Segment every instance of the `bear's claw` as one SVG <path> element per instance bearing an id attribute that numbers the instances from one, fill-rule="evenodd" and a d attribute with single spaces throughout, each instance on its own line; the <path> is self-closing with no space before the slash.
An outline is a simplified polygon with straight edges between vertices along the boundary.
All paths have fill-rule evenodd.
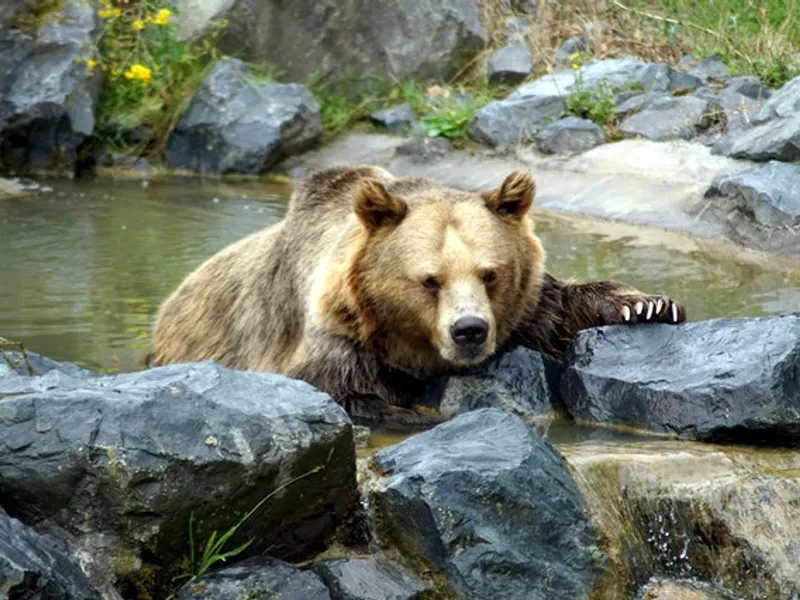
<path id="1" fill-rule="evenodd" d="M 602 325 L 643 323 L 649 322 L 656 323 L 678 324 L 686 321 L 686 311 L 681 305 L 669 298 L 661 296 L 629 297 L 624 296 L 613 300 L 603 300 L 598 303 L 597 311 L 598 319 Z"/>

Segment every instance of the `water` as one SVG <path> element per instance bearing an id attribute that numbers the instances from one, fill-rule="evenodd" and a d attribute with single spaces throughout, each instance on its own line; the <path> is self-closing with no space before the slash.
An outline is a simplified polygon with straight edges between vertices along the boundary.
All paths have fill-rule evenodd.
<path id="1" fill-rule="evenodd" d="M 0 200 L 0 336 L 23 341 L 30 350 L 107 372 L 139 369 L 148 350 L 153 318 L 159 304 L 194 267 L 231 242 L 280 219 L 286 211 L 287 187 L 261 182 L 220 183 L 188 179 L 149 182 L 100 180 L 43 182 L 54 189 L 28 199 Z M 547 248 L 549 270 L 560 276 L 580 279 L 617 278 L 649 291 L 670 294 L 686 304 L 691 319 L 727 316 L 759 316 L 800 309 L 800 265 L 754 254 L 712 241 L 699 242 L 685 236 L 623 225 L 548 214 L 537 214 L 537 230 Z"/>

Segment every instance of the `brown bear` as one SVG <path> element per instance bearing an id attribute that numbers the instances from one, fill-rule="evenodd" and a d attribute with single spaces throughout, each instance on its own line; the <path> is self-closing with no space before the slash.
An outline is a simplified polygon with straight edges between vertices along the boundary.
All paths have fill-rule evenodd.
<path id="1" fill-rule="evenodd" d="M 342 404 L 356 422 L 420 425 L 443 419 L 412 408 L 428 377 L 470 368 L 511 347 L 521 345 L 560 357 L 578 330 L 605 324 L 648 322 L 680 323 L 685 320 L 684 308 L 667 297 L 650 295 L 614 280 L 583 283 L 562 281 L 544 271 L 544 251 L 528 214 L 536 192 L 533 177 L 524 171 L 511 172 L 496 189 L 480 193 L 460 191 L 421 177 L 396 177 L 376 166 L 351 166 L 325 169 L 307 178 L 293 193 L 284 220 L 224 248 L 194 271 L 161 306 L 153 334 L 152 365 L 207 360 L 238 369 L 276 372 L 307 381 Z"/>

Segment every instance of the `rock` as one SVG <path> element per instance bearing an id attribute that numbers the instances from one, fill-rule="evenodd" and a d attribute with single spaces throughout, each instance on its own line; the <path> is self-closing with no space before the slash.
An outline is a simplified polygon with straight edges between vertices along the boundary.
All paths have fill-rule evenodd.
<path id="1" fill-rule="evenodd" d="M 623 118 L 647 108 L 656 101 L 671 97 L 661 92 L 649 92 L 645 93 L 639 92 L 632 92 L 630 96 L 617 103 L 615 110 L 615 115 L 619 118 Z"/>
<path id="2" fill-rule="evenodd" d="M 742 76 L 728 80 L 724 89 L 732 92 L 741 94 L 749 98 L 760 100 L 765 100 L 771 98 L 772 92 L 768 87 L 762 85 L 758 77 L 754 76 Z"/>
<path id="3" fill-rule="evenodd" d="M 219 42 L 221 50 L 247 61 L 266 62 L 276 67 L 289 81 L 307 81 L 313 74 L 334 81 L 343 80 L 350 90 L 369 85 L 376 76 L 396 80 L 439 81 L 451 78 L 486 46 L 488 38 L 481 21 L 480 6 L 478 0 L 420 0 L 406 5 L 387 0 L 356 0 L 346 3 L 335 0 L 323 0 L 307 3 L 265 2 L 261 0 L 212 0 L 201 16 L 182 26 L 181 39 L 194 39 L 206 29 L 211 18 L 225 18 L 229 23 Z M 182 15 L 203 4 L 207 0 L 176 0 L 177 9 Z"/>
<path id="4" fill-rule="evenodd" d="M 35 30 L 14 29 L 4 20 L 0 22 L 0 172 L 74 174 L 79 148 L 94 131 L 96 103 L 99 91 L 99 70 L 89 73 L 86 66 L 76 59 L 95 56 L 94 41 L 99 29 L 94 7 L 83 0 L 65 0 L 50 19 Z"/>
<path id="5" fill-rule="evenodd" d="M 555 61 L 556 65 L 561 67 L 565 66 L 570 67 L 573 55 L 585 52 L 590 48 L 589 40 L 583 35 L 577 35 L 567 39 L 560 45 L 555 54 Z"/>
<path id="6" fill-rule="evenodd" d="M 679 441 L 650 441 L 624 444 L 589 443 L 560 446 L 591 513 L 596 516 L 598 529 L 605 533 L 605 552 L 614 559 L 616 575 L 600 598 L 632 598 L 631 582 L 646 582 L 651 578 L 714 582 L 714 586 L 701 586 L 719 600 L 764 599 L 790 599 L 800 596 L 800 565 L 796 559 L 800 537 L 800 513 L 796 500 L 800 495 L 800 453 L 777 450 L 728 447 Z"/>
<path id="7" fill-rule="evenodd" d="M 311 572 L 300 570 L 288 563 L 265 556 L 257 556 L 211 572 L 181 587 L 175 600 L 254 600 L 258 599 L 281 600 L 333 600 L 328 589 L 318 576 Z"/>
<path id="8" fill-rule="evenodd" d="M 97 376 L 97 374 L 72 363 L 56 361 L 32 351 L 26 351 L 27 361 L 18 351 L 4 351 L 5 360 L 13 364 L 15 372 L 20 375 L 30 375 L 29 368 L 33 370 L 33 375 L 40 376 L 56 370 L 75 378 L 80 379 L 86 379 Z"/>
<path id="9" fill-rule="evenodd" d="M 231 539 L 231 548 L 252 537 L 256 539 L 246 552 L 261 553 L 267 548 L 277 558 L 294 560 L 318 552 L 340 523 L 349 518 L 357 502 L 352 425 L 345 412 L 328 396 L 301 382 L 273 374 L 238 372 L 205 362 L 156 368 L 141 372 L 79 380 L 54 369 L 41 377 L 0 377 L 0 494 L 7 510 L 39 527 L 62 532 L 72 552 L 110 563 L 86 567 L 95 585 L 115 583 L 95 578 L 117 578 L 123 582 L 136 577 L 142 556 L 161 565 L 164 576 L 185 556 L 190 515 L 194 514 L 195 538 L 201 545 L 215 529 L 221 535 L 265 497 L 301 475 L 312 473 L 281 491 Z"/>
<path id="10" fill-rule="evenodd" d="M 740 159 L 746 159 L 759 162 L 774 160 L 789 162 L 800 160 L 800 118 L 776 119 L 764 122 L 757 125 L 745 128 L 735 128 L 719 140 L 711 149 L 714 154 Z"/>
<path id="11" fill-rule="evenodd" d="M 559 454 L 518 417 L 500 409 L 480 409 L 460 416 L 375 454 L 374 467 L 381 478 L 370 486 L 369 501 L 380 539 L 396 548 L 413 563 L 424 564 L 443 575 L 459 597 L 507 599 L 545 597 L 554 599 L 588 597 L 603 569 L 604 561 L 596 545 L 597 539 L 575 485 Z"/>
<path id="12" fill-rule="evenodd" d="M 680 582 L 660 580 L 657 579 L 648 583 L 637 596 L 635 600 L 734 600 L 732 595 L 716 589 L 710 584 L 692 581 Z"/>
<path id="13" fill-rule="evenodd" d="M 69 556 L 64 544 L 50 535 L 41 535 L 17 520 L 10 517 L 0 507 L 0 597 L 14 599 L 100 600 L 100 596 L 90 585 L 85 575 Z"/>
<path id="14" fill-rule="evenodd" d="M 581 332 L 571 345 L 562 381 L 561 394 L 569 412 L 576 418 L 673 434 L 686 439 L 739 442 L 751 444 L 796 445 L 800 440 L 800 388 L 796 369 L 800 356 L 800 312 L 776 317 L 720 319 L 686 323 L 680 326 L 605 327 Z"/>
<path id="15" fill-rule="evenodd" d="M 526 18 L 522 17 L 507 17 L 503 23 L 499 38 L 502 43 L 513 43 L 523 41 L 532 30 L 530 21 Z"/>
<path id="16" fill-rule="evenodd" d="M 407 129 L 414 122 L 415 118 L 414 112 L 407 103 L 404 103 L 376 111 L 370 114 L 370 118 L 373 123 L 386 127 L 390 131 L 394 133 L 400 133 Z"/>
<path id="17" fill-rule="evenodd" d="M 800 75 L 788 82 L 778 90 L 772 94 L 757 113 L 753 117 L 754 124 L 761 124 L 774 119 L 792 119 L 796 117 L 800 108 Z"/>
<path id="18" fill-rule="evenodd" d="M 565 109 L 565 99 L 577 89 L 576 77 L 580 77 L 581 90 L 593 90 L 605 85 L 612 89 L 623 88 L 639 82 L 648 64 L 633 58 L 619 58 L 590 62 L 577 70 L 569 69 L 546 75 L 522 86 L 504 99 L 490 102 L 473 116 L 468 127 L 468 135 L 476 141 L 495 147 L 509 146 L 531 141 L 539 130 L 560 118 Z"/>
<path id="19" fill-rule="evenodd" d="M 487 67 L 488 80 L 492 84 L 516 84 L 525 80 L 530 74 L 532 70 L 532 57 L 528 46 L 521 42 L 503 47 L 493 53 L 488 62 Z"/>
<path id="20" fill-rule="evenodd" d="M 663 63 L 648 63 L 640 68 L 637 80 L 646 91 L 655 92 L 671 92 L 681 90 L 693 90 L 701 86 L 703 83 L 700 79 L 684 72 L 677 71 Z"/>
<path id="21" fill-rule="evenodd" d="M 237 59 L 226 58 L 219 61 L 199 87 L 169 138 L 166 149 L 166 160 L 170 167 L 205 173 L 263 173 L 284 158 L 312 147 L 319 139 L 321 132 L 320 107 L 307 89 L 300 84 L 260 84 L 254 81 L 245 64 Z"/>
<path id="22" fill-rule="evenodd" d="M 712 82 L 722 82 L 726 80 L 730 77 L 730 72 L 728 67 L 719 55 L 711 55 L 706 58 L 698 65 L 694 67 L 689 71 L 689 75 L 693 76 L 700 80 L 704 84 Z"/>
<path id="23" fill-rule="evenodd" d="M 402 144 L 396 148 L 396 154 L 410 156 L 417 160 L 428 162 L 442 157 L 449 153 L 453 150 L 453 145 L 451 141 L 446 138 L 440 137 L 431 138 L 425 137 L 417 137 Z"/>
<path id="24" fill-rule="evenodd" d="M 574 117 L 567 117 L 542 129 L 536 136 L 537 147 L 542 152 L 548 154 L 573 154 L 580 153 L 606 142 L 607 137 L 602 128 L 590 121 Z"/>
<path id="25" fill-rule="evenodd" d="M 641 137 L 656 141 L 662 141 L 678 139 L 689 140 L 696 136 L 698 132 L 707 127 L 709 120 L 709 109 L 708 102 L 695 96 L 682 96 L 656 99 L 649 103 L 645 109 L 626 118 L 620 125 L 620 131 L 624 137 L 632 138 Z"/>
<path id="26" fill-rule="evenodd" d="M 422 403 L 433 407 L 446 414 L 457 414 L 483 408 L 499 408 L 526 418 L 549 415 L 564 408 L 558 396 L 558 372 L 554 382 L 551 374 L 561 366 L 557 360 L 524 347 L 518 347 L 500 355 L 472 373 L 446 377 L 433 382 L 426 390 Z"/>
<path id="27" fill-rule="evenodd" d="M 318 561 L 313 564 L 313 570 L 324 582 L 330 590 L 331 600 L 417 600 L 427 588 L 419 578 L 407 570 L 380 557 L 368 557 L 366 558 L 337 558 Z"/>
<path id="28" fill-rule="evenodd" d="M 706 196 L 723 196 L 731 199 L 735 206 L 749 214 L 760 224 L 768 228 L 800 226 L 800 165 L 785 163 L 777 161 L 771 161 L 763 165 L 759 165 L 738 173 L 719 176 L 714 179 Z"/>

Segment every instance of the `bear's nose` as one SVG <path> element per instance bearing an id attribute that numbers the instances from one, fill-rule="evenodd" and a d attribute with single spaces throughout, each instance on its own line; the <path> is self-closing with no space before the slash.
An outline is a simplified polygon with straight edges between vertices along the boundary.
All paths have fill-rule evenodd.
<path id="1" fill-rule="evenodd" d="M 455 343 L 460 346 L 477 346 L 483 344 L 486 340 L 488 336 L 488 324 L 484 319 L 474 316 L 466 316 L 458 319 L 451 327 L 451 335 Z"/>

